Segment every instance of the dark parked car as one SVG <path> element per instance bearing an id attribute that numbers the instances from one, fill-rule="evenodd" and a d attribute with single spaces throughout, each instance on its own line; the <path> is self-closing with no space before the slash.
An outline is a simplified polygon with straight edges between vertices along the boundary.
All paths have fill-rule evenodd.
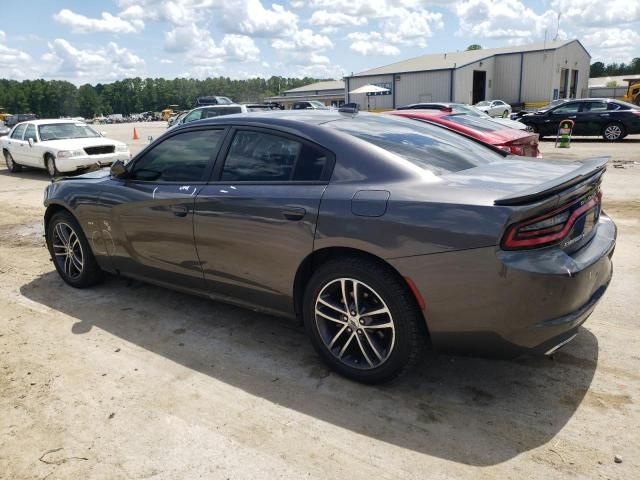
<path id="1" fill-rule="evenodd" d="M 607 160 L 600 158 L 578 163 L 519 160 L 438 126 L 386 115 L 332 111 L 270 112 L 220 117 L 186 124 L 164 134 L 127 164 L 56 182 L 46 187 L 44 220 L 48 248 L 58 273 L 69 285 L 80 288 L 95 284 L 107 272 L 302 320 L 317 351 L 330 366 L 350 378 L 370 383 L 388 380 L 416 361 L 427 345 L 444 350 L 511 356 L 532 350 L 549 353 L 573 338 L 606 290 L 611 277 L 617 227 L 601 210 L 600 184 Z"/>
<path id="2" fill-rule="evenodd" d="M 235 103 L 227 97 L 221 96 L 202 96 L 197 98 L 194 107 L 204 106 L 209 105 L 229 105 Z"/>
<path id="3" fill-rule="evenodd" d="M 23 122 L 37 119 L 37 116 L 34 114 L 15 114 L 10 116 L 6 119 L 5 123 L 7 127 L 11 128 L 19 123 Z"/>
<path id="4" fill-rule="evenodd" d="M 528 114 L 532 114 L 537 112 L 542 113 L 547 111 L 552 108 L 567 102 L 571 99 L 557 99 L 552 101 L 548 104 L 540 108 L 531 110 L 527 110 L 523 109 L 517 112 L 511 114 L 510 117 L 513 120 L 520 120 L 524 116 Z"/>
<path id="5" fill-rule="evenodd" d="M 627 135 L 640 133 L 640 107 L 622 101 L 606 99 L 582 99 L 569 101 L 550 109 L 523 116 L 520 121 L 529 126 L 542 137 L 545 136 L 556 135 L 561 121 L 567 119 L 572 119 L 575 123 L 573 135 L 596 136 L 601 136 L 608 141 L 620 141 Z"/>

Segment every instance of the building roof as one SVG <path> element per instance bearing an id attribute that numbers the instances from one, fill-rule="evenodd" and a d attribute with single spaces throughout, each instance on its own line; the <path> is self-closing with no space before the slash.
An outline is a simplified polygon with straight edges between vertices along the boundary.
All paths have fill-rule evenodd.
<path id="1" fill-rule="evenodd" d="M 322 81 L 296 88 L 284 91 L 283 93 L 300 93 L 320 91 L 329 90 L 344 90 L 345 84 L 343 80 L 331 80 L 329 81 Z"/>
<path id="2" fill-rule="evenodd" d="M 596 87 L 606 87 L 608 82 L 616 81 L 617 86 L 624 87 L 628 85 L 625 79 L 640 79 L 640 74 L 632 74 L 630 75 L 612 76 L 604 77 L 600 77 L 590 78 L 587 85 L 591 88 Z"/>
<path id="3" fill-rule="evenodd" d="M 542 42 L 518 46 L 513 46 L 497 48 L 453 52 L 423 55 L 388 65 L 368 70 L 354 74 L 352 77 L 368 76 L 377 75 L 423 71 L 460 68 L 465 65 L 473 63 L 495 55 L 547 50 L 554 50 L 578 40 L 564 40 L 566 41 L 546 42 Z"/>

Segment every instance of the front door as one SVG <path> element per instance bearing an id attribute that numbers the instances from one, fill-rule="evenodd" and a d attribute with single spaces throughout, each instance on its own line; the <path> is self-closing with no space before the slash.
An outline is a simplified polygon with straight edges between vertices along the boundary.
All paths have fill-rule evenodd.
<path id="1" fill-rule="evenodd" d="M 544 117 L 543 122 L 540 127 L 540 133 L 543 135 L 556 135 L 558 132 L 560 121 L 568 119 L 574 121 L 575 125 L 573 132 L 575 134 L 583 134 L 579 132 L 582 126 L 578 121 L 578 113 L 580 109 L 580 102 L 568 102 L 548 112 Z"/>
<path id="2" fill-rule="evenodd" d="M 31 123 L 27 125 L 24 135 L 25 146 L 23 150 L 24 152 L 23 164 L 29 166 L 39 167 L 41 168 L 45 166 L 43 154 L 42 150 L 39 148 L 35 125 Z M 29 139 L 32 139 L 33 146 L 29 143 Z"/>
<path id="3" fill-rule="evenodd" d="M 296 271 L 304 259 L 312 252 L 319 205 L 333 165 L 333 156 L 321 148 L 298 138 L 269 130 L 242 127 L 233 131 L 224 160 L 217 164 L 213 182 L 203 188 L 196 198 L 194 229 L 197 248 L 211 295 L 286 313 L 292 313 L 293 287 Z"/>
<path id="4" fill-rule="evenodd" d="M 212 170 L 214 161 L 225 134 L 225 129 L 201 128 L 175 134 L 138 156 L 131 166 L 127 179 L 112 179 L 101 193 L 100 202 L 110 208 L 110 220 L 103 227 L 103 240 L 112 260 L 113 268 L 126 275 L 187 290 L 202 291 L 206 290 L 201 267 L 195 247 L 193 231 L 193 215 L 196 196 L 203 187 Z"/>

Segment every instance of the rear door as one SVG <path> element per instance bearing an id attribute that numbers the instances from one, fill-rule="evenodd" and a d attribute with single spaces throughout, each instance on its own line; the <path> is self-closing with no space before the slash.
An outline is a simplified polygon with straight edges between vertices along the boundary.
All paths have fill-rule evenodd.
<path id="1" fill-rule="evenodd" d="M 296 272 L 303 259 L 312 252 L 319 205 L 333 167 L 333 155 L 319 146 L 297 137 L 273 130 L 260 128 L 239 127 L 233 129 L 214 172 L 214 180 L 201 190 L 196 199 L 194 226 L 196 244 L 206 280 L 212 296 L 232 298 L 243 303 L 286 313 L 292 313 L 293 284 Z"/>
<path id="2" fill-rule="evenodd" d="M 100 198 L 101 203 L 109 205 L 111 214 L 109 225 L 104 225 L 103 233 L 105 242 L 112 258 L 114 268 L 127 275 L 167 284 L 187 290 L 206 291 L 205 283 L 195 247 L 193 232 L 193 214 L 196 195 L 203 187 L 213 168 L 213 163 L 223 141 L 225 129 L 204 127 L 173 134 L 143 153 L 133 161 L 128 179 L 113 179 L 105 186 Z"/>
<path id="3" fill-rule="evenodd" d="M 600 135 L 602 130 L 602 126 L 610 122 L 611 113 L 608 109 L 608 102 L 601 100 L 596 100 L 592 101 L 585 101 L 580 112 L 578 114 L 578 121 L 580 128 L 581 134 L 588 135 Z"/>
<path id="4" fill-rule="evenodd" d="M 15 163 L 25 165 L 28 158 L 26 154 L 25 146 L 26 142 L 22 139 L 27 125 L 23 123 L 16 126 L 7 142 L 8 148 L 10 153 L 13 158 Z"/>

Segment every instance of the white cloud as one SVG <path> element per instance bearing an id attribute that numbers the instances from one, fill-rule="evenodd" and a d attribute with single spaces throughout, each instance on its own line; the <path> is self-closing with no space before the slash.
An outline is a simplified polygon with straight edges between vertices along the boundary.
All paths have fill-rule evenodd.
<path id="1" fill-rule="evenodd" d="M 415 46 L 423 48 L 427 47 L 427 38 L 433 37 L 433 29 L 440 29 L 444 27 L 441 13 L 435 13 L 425 10 L 409 10 L 405 8 L 398 8 L 392 10 L 392 15 L 381 21 L 379 30 L 383 32 L 386 40 L 392 44 L 401 45 Z"/>
<path id="2" fill-rule="evenodd" d="M 350 48 L 354 51 L 363 55 L 397 55 L 401 52 L 397 47 L 386 42 L 381 34 L 377 32 L 354 32 L 347 35 L 347 38 L 352 41 Z"/>
<path id="3" fill-rule="evenodd" d="M 325 50 L 334 47 L 333 43 L 327 36 L 316 34 L 311 29 L 305 29 L 298 31 L 293 35 L 285 39 L 275 39 L 272 43 L 272 48 L 279 50 L 309 50 L 314 51 Z"/>
<path id="4" fill-rule="evenodd" d="M 162 64 L 173 64 L 173 61 L 170 59 L 161 59 L 160 62 Z"/>
<path id="5" fill-rule="evenodd" d="M 0 30 L 0 78 L 9 78 L 20 79 L 29 78 L 32 72 L 30 68 L 33 64 L 31 56 L 20 50 L 11 48 L 5 45 L 6 35 L 4 31 Z"/>
<path id="6" fill-rule="evenodd" d="M 607 4 L 602 2 L 602 0 L 554 0 L 550 7 L 557 12 L 562 12 L 561 19 L 575 25 L 584 26 L 610 26 L 623 27 L 631 23 L 640 21 L 640 1 L 636 0 L 616 0 L 615 4 Z"/>
<path id="7" fill-rule="evenodd" d="M 459 35 L 480 38 L 494 38 L 503 39 L 524 38 L 531 41 L 533 37 L 539 37 L 544 34 L 545 28 L 548 32 L 549 38 L 555 34 L 555 27 L 557 20 L 557 14 L 551 10 L 538 14 L 528 7 L 520 0 L 464 0 L 456 3 L 455 10 L 459 20 Z"/>
<path id="8" fill-rule="evenodd" d="M 593 61 L 599 60 L 605 63 L 618 62 L 624 62 L 628 63 L 632 58 L 639 56 L 638 51 L 638 46 L 640 43 L 640 35 L 637 30 L 615 28 L 608 28 L 590 29 L 588 33 L 584 35 L 583 40 L 585 47 L 592 51 L 594 55 Z"/>
<path id="9" fill-rule="evenodd" d="M 279 37 L 291 35 L 297 30 L 298 15 L 286 9 L 281 5 L 273 3 L 270 9 L 266 9 L 260 0 L 241 0 L 243 1 L 225 2 L 222 8 L 222 17 L 225 28 L 230 32 L 246 34 L 258 37 Z"/>
<path id="10" fill-rule="evenodd" d="M 328 26 L 332 27 L 348 25 L 353 26 L 358 26 L 367 24 L 367 18 L 365 17 L 354 16 L 339 12 L 332 12 L 324 10 L 318 10 L 313 13 L 310 19 L 310 23 L 314 25 L 327 27 Z"/>
<path id="11" fill-rule="evenodd" d="M 58 23 L 71 27 L 71 31 L 75 33 L 93 33 L 97 32 L 120 33 L 134 33 L 140 28 L 140 24 L 137 25 L 138 28 L 128 21 L 122 19 L 107 12 L 102 12 L 100 19 L 90 18 L 80 14 L 75 13 L 68 9 L 63 9 L 53 15 L 53 19 Z"/>
<path id="12" fill-rule="evenodd" d="M 49 52 L 43 55 L 43 74 L 52 78 L 62 77 L 81 82 L 95 82 L 115 80 L 128 76 L 138 76 L 142 74 L 145 66 L 144 60 L 125 48 L 119 46 L 113 42 L 108 43 L 105 47 L 84 50 L 75 47 L 66 40 L 62 39 L 56 39 L 48 44 Z"/>
<path id="13" fill-rule="evenodd" d="M 247 62 L 254 62 L 259 60 L 260 51 L 252 38 L 244 35 L 228 34 L 224 36 L 220 46 L 225 50 L 225 58 L 230 61 Z"/>

